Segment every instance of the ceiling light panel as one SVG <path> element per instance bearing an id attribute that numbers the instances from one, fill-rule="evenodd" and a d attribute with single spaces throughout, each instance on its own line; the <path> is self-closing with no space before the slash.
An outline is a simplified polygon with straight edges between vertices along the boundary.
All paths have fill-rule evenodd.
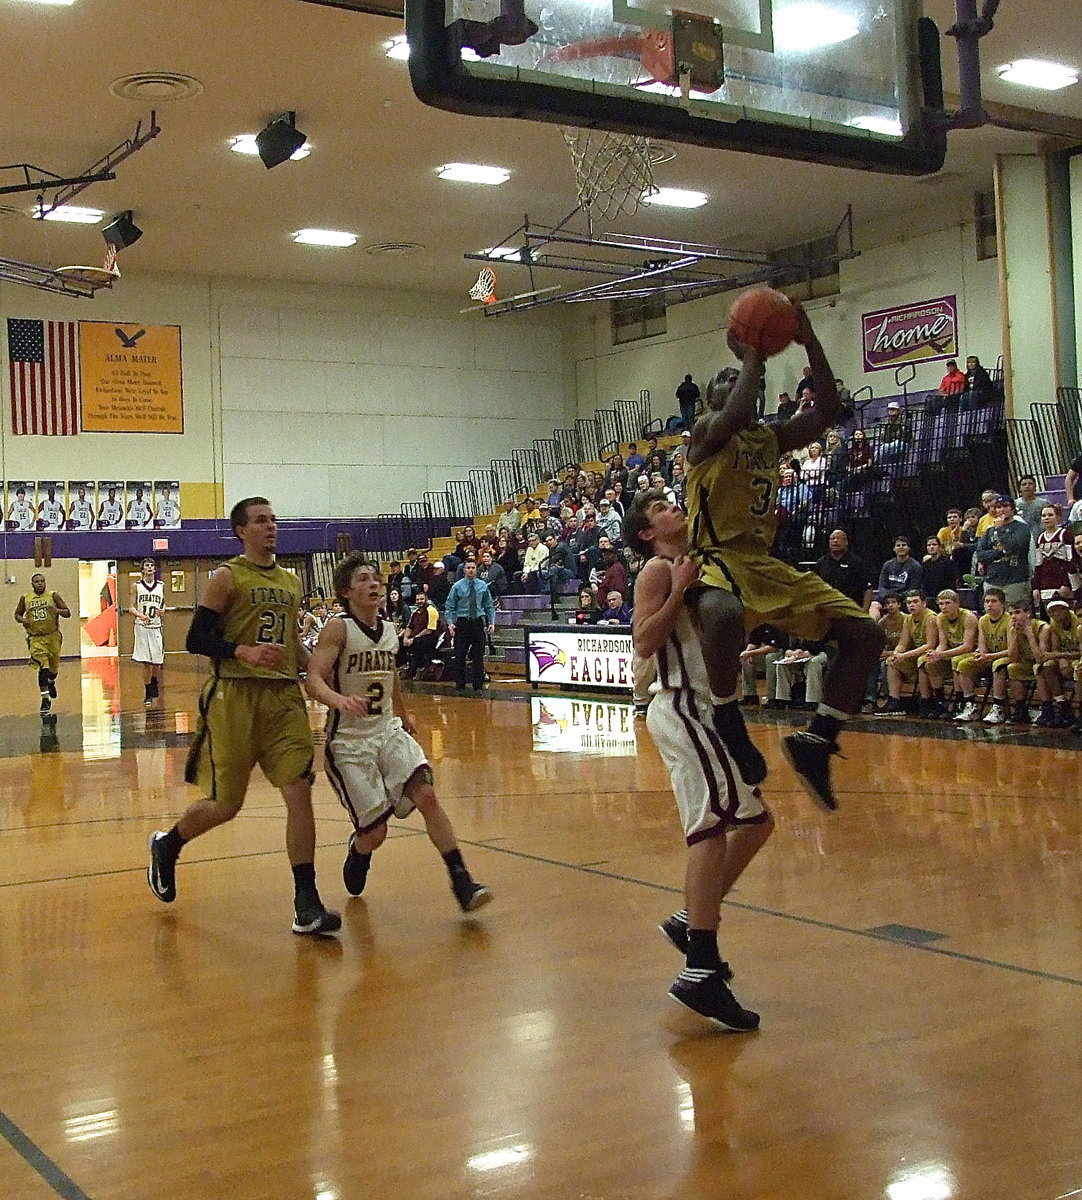
<path id="1" fill-rule="evenodd" d="M 1061 89 L 1078 83 L 1080 75 L 1079 69 L 1041 60 L 1024 59 L 1000 65 L 996 70 L 1001 80 L 1023 86 L 1052 91 Z"/>
<path id="2" fill-rule="evenodd" d="M 348 247 L 354 245 L 358 240 L 356 235 L 348 232 L 342 231 L 315 229 L 302 229 L 293 234 L 293 241 L 298 244 L 331 247 Z"/>
<path id="3" fill-rule="evenodd" d="M 494 186 L 506 182 L 510 177 L 510 171 L 503 168 L 467 163 L 449 163 L 438 168 L 438 175 L 443 180 L 473 183 Z"/>
<path id="4" fill-rule="evenodd" d="M 61 205 L 53 209 L 44 212 L 43 217 L 41 208 L 35 209 L 33 216 L 43 219 L 53 221 L 83 224 L 97 224 L 103 219 L 104 213 L 100 210 L 84 207 L 69 205 Z"/>
<path id="5" fill-rule="evenodd" d="M 662 187 L 652 194 L 643 197 L 643 202 L 650 205 L 681 208 L 697 208 L 706 204 L 709 198 L 706 194 L 697 191 L 666 187 Z"/>

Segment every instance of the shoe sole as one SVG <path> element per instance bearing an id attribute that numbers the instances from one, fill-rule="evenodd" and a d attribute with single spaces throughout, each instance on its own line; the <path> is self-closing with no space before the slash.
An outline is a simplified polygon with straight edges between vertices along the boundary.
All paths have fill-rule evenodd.
<path id="1" fill-rule="evenodd" d="M 175 885 L 171 896 L 163 895 L 156 886 L 154 880 L 154 862 L 153 847 L 156 839 L 162 831 L 156 831 L 150 835 L 148 842 L 148 849 L 151 859 L 147 869 L 147 881 L 152 891 L 158 899 L 164 903 L 172 903 L 176 897 Z"/>
<path id="2" fill-rule="evenodd" d="M 293 934 L 312 936 L 323 936 L 332 934 L 341 929 L 342 920 L 339 914 L 327 911 L 322 914 L 318 920 L 308 925 L 301 925 L 295 920 L 291 926 Z"/>
<path id="3" fill-rule="evenodd" d="M 686 1010 L 693 1013 L 702 1018 L 711 1022 L 728 1031 L 740 1033 L 746 1033 L 755 1032 L 759 1027 L 759 1021 L 753 1026 L 735 1025 L 731 1024 L 721 1017 L 711 1014 L 703 1013 L 670 990 L 667 994 L 674 1001 Z"/>
<path id="4" fill-rule="evenodd" d="M 837 811 L 838 805 L 836 799 L 833 804 L 820 794 L 803 773 L 798 766 L 787 743 L 787 739 L 782 739 L 782 746 L 783 753 L 807 793 L 817 806 L 826 812 L 832 813 Z"/>
<path id="5" fill-rule="evenodd" d="M 461 906 L 464 913 L 473 913 L 490 903 L 494 898 L 493 894 L 486 888 L 482 886 L 477 892 L 475 892 L 466 905 Z"/>

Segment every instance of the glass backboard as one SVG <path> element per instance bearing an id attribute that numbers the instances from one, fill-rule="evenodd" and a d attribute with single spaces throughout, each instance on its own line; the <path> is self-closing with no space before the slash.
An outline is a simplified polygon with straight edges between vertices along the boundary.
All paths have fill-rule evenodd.
<path id="1" fill-rule="evenodd" d="M 939 126 L 923 119 L 926 92 L 937 101 L 938 45 L 929 21 L 921 22 L 919 0 L 692 0 L 677 9 L 663 0 L 405 0 L 412 86 L 421 100 L 436 107 L 482 115 L 506 115 L 888 172 L 924 174 L 942 167 L 946 137 Z"/>

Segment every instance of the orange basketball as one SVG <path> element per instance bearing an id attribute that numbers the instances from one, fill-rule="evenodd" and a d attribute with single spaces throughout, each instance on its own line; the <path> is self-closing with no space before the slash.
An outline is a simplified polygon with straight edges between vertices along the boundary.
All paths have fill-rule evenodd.
<path id="1" fill-rule="evenodd" d="M 764 358 L 775 355 L 792 343 L 798 331 L 798 319 L 796 309 L 783 293 L 767 287 L 761 287 L 749 291 L 738 298 L 730 311 L 729 328 L 737 339 L 755 350 Z"/>

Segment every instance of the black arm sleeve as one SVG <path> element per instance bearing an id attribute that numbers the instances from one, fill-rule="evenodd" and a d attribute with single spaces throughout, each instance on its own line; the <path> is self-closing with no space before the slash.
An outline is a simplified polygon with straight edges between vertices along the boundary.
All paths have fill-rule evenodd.
<path id="1" fill-rule="evenodd" d="M 220 626 L 221 614 L 204 606 L 197 606 L 186 640 L 186 648 L 189 653 L 204 655 L 216 660 L 230 659 L 235 656 L 236 644 L 225 640 L 221 634 Z"/>

